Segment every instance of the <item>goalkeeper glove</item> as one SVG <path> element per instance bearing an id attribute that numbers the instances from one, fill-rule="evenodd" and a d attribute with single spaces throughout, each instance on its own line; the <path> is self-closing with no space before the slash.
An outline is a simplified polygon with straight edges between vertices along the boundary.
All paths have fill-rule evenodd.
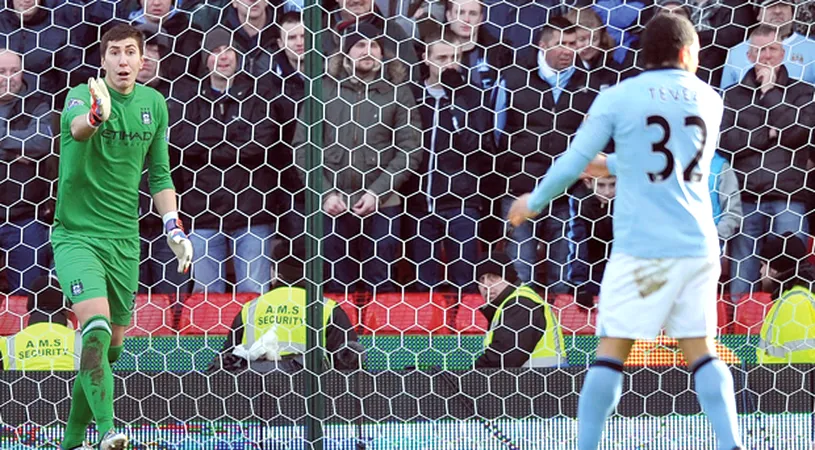
<path id="1" fill-rule="evenodd" d="M 103 78 L 90 78 L 88 81 L 88 86 L 91 98 L 91 104 L 90 111 L 87 116 L 89 125 L 94 128 L 98 128 L 101 124 L 109 119 L 111 112 L 111 104 L 110 95 Z"/>
<path id="2" fill-rule="evenodd" d="M 167 235 L 167 239 L 168 245 L 178 259 L 178 273 L 186 273 L 190 267 L 193 255 L 193 250 L 192 245 L 187 235 L 184 230 L 181 222 L 176 213 L 172 212 L 165 215 L 164 220 L 165 231 Z"/>

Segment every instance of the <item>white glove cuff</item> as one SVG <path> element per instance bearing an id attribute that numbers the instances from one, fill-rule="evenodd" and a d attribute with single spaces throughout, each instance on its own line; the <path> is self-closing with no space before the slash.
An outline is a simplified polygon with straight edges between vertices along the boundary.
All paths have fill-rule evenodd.
<path id="1" fill-rule="evenodd" d="M 165 233 L 169 233 L 172 230 L 178 228 L 176 225 L 176 221 L 178 220 L 178 211 L 172 211 L 163 215 L 162 220 L 165 231 Z"/>
<path id="2" fill-rule="evenodd" d="M 177 220 L 179 216 L 177 211 L 172 211 L 163 215 L 162 220 L 165 225 L 170 220 L 174 221 Z"/>
<path id="3" fill-rule="evenodd" d="M 91 121 L 91 114 L 89 111 L 85 116 L 87 125 L 92 128 L 94 129 L 98 129 L 101 124 L 97 125 L 93 125 Z"/>

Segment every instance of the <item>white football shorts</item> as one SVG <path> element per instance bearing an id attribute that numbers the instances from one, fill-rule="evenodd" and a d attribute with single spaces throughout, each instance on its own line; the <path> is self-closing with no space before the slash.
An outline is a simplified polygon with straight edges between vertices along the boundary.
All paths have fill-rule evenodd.
<path id="1" fill-rule="evenodd" d="M 721 269 L 718 257 L 645 259 L 618 253 L 613 253 L 608 263 L 601 284 L 596 334 L 601 337 L 636 339 L 655 339 L 664 327 L 668 336 L 679 339 L 686 338 L 713 337 L 717 331 L 717 290 Z"/>

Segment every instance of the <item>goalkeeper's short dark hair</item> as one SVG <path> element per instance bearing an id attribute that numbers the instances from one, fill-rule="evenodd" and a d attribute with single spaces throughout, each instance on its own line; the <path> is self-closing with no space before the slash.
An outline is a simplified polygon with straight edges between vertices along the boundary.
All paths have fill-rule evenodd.
<path id="1" fill-rule="evenodd" d="M 141 56 L 144 54 L 144 36 L 141 30 L 133 26 L 126 24 L 118 24 L 104 33 L 101 39 L 100 47 L 102 56 L 105 56 L 109 42 L 121 41 L 132 37 L 136 42 Z"/>
<path id="2" fill-rule="evenodd" d="M 697 36 L 692 24 L 687 18 L 673 14 L 659 14 L 649 21 L 641 37 L 644 66 L 648 68 L 655 68 L 674 65 L 678 63 L 681 50 L 692 45 Z"/>

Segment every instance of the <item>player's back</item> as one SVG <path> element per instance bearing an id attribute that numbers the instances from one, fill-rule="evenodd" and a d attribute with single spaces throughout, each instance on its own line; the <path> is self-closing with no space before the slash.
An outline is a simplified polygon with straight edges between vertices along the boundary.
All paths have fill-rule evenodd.
<path id="1" fill-rule="evenodd" d="M 660 69 L 647 71 L 609 90 L 608 104 L 613 110 L 605 112 L 613 117 L 613 137 L 617 154 L 617 188 L 614 219 L 615 251 L 643 258 L 702 257 L 718 253 L 718 239 L 713 217 L 708 182 L 711 161 L 715 151 L 723 112 L 722 100 L 711 88 L 689 72 L 678 69 Z"/>

